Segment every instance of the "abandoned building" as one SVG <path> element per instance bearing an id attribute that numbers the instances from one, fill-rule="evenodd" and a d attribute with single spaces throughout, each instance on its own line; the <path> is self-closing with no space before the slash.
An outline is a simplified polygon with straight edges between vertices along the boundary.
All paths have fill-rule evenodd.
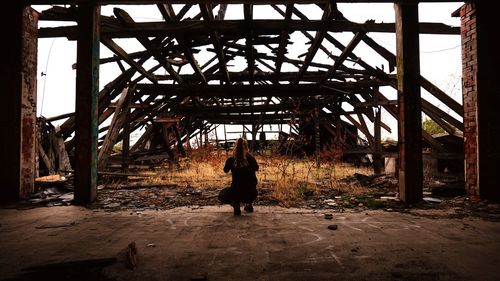
<path id="1" fill-rule="evenodd" d="M 409 0 L 257 0 L 253 1 L 223 0 L 16 0 L 0 20 L 8 36 L 1 69 L 2 101 L 0 113 L 0 150 L 2 157 L 0 200 L 5 207 L 0 210 L 0 280 L 34 280 L 37 274 L 59 280 L 224 280 L 499 280 L 498 260 L 499 240 L 500 188 L 497 177 L 500 160 L 500 88 L 497 80 L 500 57 L 494 39 L 498 33 L 495 11 L 487 1 Z M 241 136 L 248 140 L 252 153 L 260 154 L 271 146 L 273 154 L 312 160 L 318 168 L 325 163 L 339 161 L 369 165 L 373 175 L 363 176 L 360 182 L 390 175 L 396 181 L 394 199 L 404 212 L 364 209 L 363 201 L 353 201 L 358 211 L 323 214 L 337 210 L 340 195 L 333 198 L 319 196 L 326 205 L 294 209 L 266 206 L 240 221 L 215 206 L 178 207 L 170 210 L 130 212 L 126 207 L 113 214 L 87 208 L 99 201 L 103 176 L 134 177 L 141 163 L 177 165 L 194 150 L 229 151 L 235 139 L 227 137 L 226 128 L 241 127 Z M 46 117 L 37 114 L 38 41 L 44 38 L 63 38 L 76 43 L 75 112 Z M 461 97 L 458 101 L 421 74 L 419 39 L 422 33 L 461 37 Z M 407 215 L 426 198 L 424 166 L 432 162 L 437 173 L 452 173 L 458 177 L 460 198 L 467 207 L 459 207 L 463 215 L 434 218 L 435 214 Z M 54 175 L 71 177 L 71 205 L 48 208 L 19 208 L 20 204 L 41 190 L 35 179 Z M 341 4 L 392 4 L 395 22 L 353 22 L 342 13 Z M 448 15 L 460 19 L 460 26 L 419 21 L 419 4 L 456 3 L 458 8 Z M 163 20 L 134 18 L 132 4 L 152 8 Z M 395 34 L 395 53 L 372 37 L 373 33 Z M 100 68 L 113 64 L 121 73 L 102 84 Z M 127 271 L 116 265 L 116 259 L 109 256 L 127 246 Z M 291 56 L 292 34 L 300 34 L 303 54 Z M 474 204 L 490 215 L 485 217 L 465 216 L 463 210 Z M 423 114 L 440 130 L 436 135 L 422 126 Z M 383 63 L 379 64 L 357 52 L 359 45 Z M 397 132 L 397 140 L 384 143 L 382 132 Z M 139 51 L 129 51 L 123 40 L 131 40 L 140 45 Z M 273 16 L 265 19 L 256 10 L 264 6 Z M 320 16 L 312 19 L 305 7 L 314 7 Z M 397 121 L 397 127 L 385 122 L 382 113 Z M 103 14 L 102 7 L 112 7 L 112 14 Z M 397 97 L 386 96 L 386 89 L 393 90 Z M 101 56 L 104 48 L 112 52 L 112 56 Z M 323 225 L 333 218 L 339 225 Z M 431 197 L 426 203 L 442 201 Z M 202 191 L 189 191 L 189 197 Z M 53 276 L 57 270 L 66 276 Z M 48 28 L 43 22 L 56 23 Z M 239 17 L 230 16 L 237 9 Z"/>

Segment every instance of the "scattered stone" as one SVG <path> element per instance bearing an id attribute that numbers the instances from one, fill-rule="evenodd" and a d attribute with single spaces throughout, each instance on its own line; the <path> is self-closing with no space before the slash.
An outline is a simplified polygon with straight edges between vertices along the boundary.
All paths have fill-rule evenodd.
<path id="1" fill-rule="evenodd" d="M 441 199 L 429 197 L 425 197 L 422 199 L 426 202 L 431 203 L 441 203 L 442 201 Z"/>
<path id="2" fill-rule="evenodd" d="M 328 229 L 333 230 L 337 230 L 338 228 L 339 227 L 335 224 L 331 224 L 333 225 L 328 225 Z"/>
<path id="3" fill-rule="evenodd" d="M 156 244 L 152 243 L 149 243 L 149 245 L 148 243 L 146 247 L 156 247 Z"/>
<path id="4" fill-rule="evenodd" d="M 359 203 L 358 206 L 359 207 L 363 207 L 365 205 L 363 203 Z"/>
<path id="5" fill-rule="evenodd" d="M 388 212 L 392 212 L 394 210 L 392 208 L 391 208 L 384 209 Z"/>
<path id="6" fill-rule="evenodd" d="M 324 215 L 325 220 L 326 219 L 331 219 L 329 220 L 333 219 L 333 215 L 331 213 L 327 213 L 325 214 Z"/>
<path id="7" fill-rule="evenodd" d="M 120 207 L 121 204 L 119 203 L 111 203 L 106 205 L 105 204 L 104 208 L 116 208 Z"/>

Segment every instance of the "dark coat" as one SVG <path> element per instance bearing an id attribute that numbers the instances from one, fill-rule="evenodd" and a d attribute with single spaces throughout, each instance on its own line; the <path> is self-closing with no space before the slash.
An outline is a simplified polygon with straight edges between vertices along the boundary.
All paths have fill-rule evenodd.
<path id="1" fill-rule="evenodd" d="M 256 199 L 257 195 L 257 191 L 256 187 L 257 183 L 256 171 L 258 171 L 259 167 L 254 157 L 247 153 L 248 166 L 244 167 L 234 167 L 234 157 L 229 157 L 226 161 L 224 168 L 224 172 L 227 173 L 231 170 L 232 176 L 232 182 L 230 187 L 222 191 L 220 195 L 218 199 L 224 203 L 241 202 L 246 203 L 250 203 Z"/>

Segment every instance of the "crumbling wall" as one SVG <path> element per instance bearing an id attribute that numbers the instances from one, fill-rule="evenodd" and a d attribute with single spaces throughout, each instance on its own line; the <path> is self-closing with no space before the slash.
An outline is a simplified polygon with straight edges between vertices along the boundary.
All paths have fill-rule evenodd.
<path id="1" fill-rule="evenodd" d="M 37 67 L 37 45 L 38 13 L 30 7 L 26 7 L 23 12 L 22 41 L 22 64 L 21 99 L 21 135 L 20 184 L 20 189 L 19 194 L 20 198 L 25 198 L 30 193 L 34 191 L 34 179 L 36 175 L 36 109 Z"/>
<path id="2" fill-rule="evenodd" d="M 464 113 L 464 134 L 465 164 L 465 174 L 466 188 L 470 194 L 479 195 L 478 176 L 478 165 L 477 161 L 478 151 L 477 126 L 477 87 L 476 83 L 477 71 L 476 15 L 475 5 L 470 3 L 462 6 L 460 10 L 461 24 L 462 58 L 462 85 Z"/>

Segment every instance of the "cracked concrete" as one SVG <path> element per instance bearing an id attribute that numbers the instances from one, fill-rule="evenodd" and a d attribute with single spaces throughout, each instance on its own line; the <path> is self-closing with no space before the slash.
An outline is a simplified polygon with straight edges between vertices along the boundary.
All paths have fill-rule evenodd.
<path id="1" fill-rule="evenodd" d="M 109 212 L 73 206 L 24 210 L 0 209 L 0 280 L 39 280 L 40 272 L 31 277 L 23 268 L 40 265 L 88 259 L 119 257 L 118 262 L 98 270 L 100 275 L 91 277 L 96 280 L 304 280 L 500 280 L 500 223 L 470 217 L 463 219 L 440 218 L 436 219 L 394 212 L 373 211 L 333 213 L 333 219 L 325 219 L 323 211 L 257 206 L 254 213 L 235 217 L 228 206 L 185 207 L 164 211 L 121 211 Z M 121 257 L 122 251 L 131 241 L 135 241 L 138 248 L 138 267 L 134 270 L 126 269 Z M 54 280 L 70 280 L 56 275 L 64 270 L 52 270 L 49 275 Z M 338 230 L 328 230 L 329 224 L 338 224 Z"/>

